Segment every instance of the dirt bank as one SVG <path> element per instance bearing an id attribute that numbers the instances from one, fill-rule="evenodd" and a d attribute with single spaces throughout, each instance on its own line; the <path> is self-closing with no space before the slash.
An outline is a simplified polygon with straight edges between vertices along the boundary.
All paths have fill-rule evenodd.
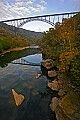
<path id="1" fill-rule="evenodd" d="M 20 50 L 23 50 L 30 47 L 31 46 L 28 46 L 24 47 L 13 48 L 3 51 L 5 52 L 0 53 L 0 55 L 2 55 L 8 52 Z"/>

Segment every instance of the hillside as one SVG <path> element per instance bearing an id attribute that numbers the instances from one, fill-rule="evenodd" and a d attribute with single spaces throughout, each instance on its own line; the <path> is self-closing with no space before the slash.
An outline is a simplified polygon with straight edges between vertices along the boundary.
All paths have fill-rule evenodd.
<path id="1" fill-rule="evenodd" d="M 55 59 L 57 67 L 58 68 L 60 72 L 68 74 L 69 77 L 70 75 L 70 78 L 73 84 L 77 86 L 78 85 L 80 85 L 80 14 L 79 14 L 75 15 L 76 16 L 69 18 L 65 19 L 64 18 L 62 23 L 61 25 L 58 21 L 55 25 L 55 28 L 54 29 L 50 29 L 47 33 L 45 33 L 42 39 L 43 40 L 38 41 L 38 43 L 41 47 L 42 53 L 44 53 L 45 57 L 45 58 L 54 59 Z"/>
<path id="2" fill-rule="evenodd" d="M 0 23 L 0 52 L 2 52 L 6 49 L 18 47 L 21 47 L 33 44 L 35 44 L 37 40 L 41 39 L 43 35 L 44 34 L 40 32 L 36 32 L 27 30 L 20 28 L 18 28 L 14 27 L 13 29 L 13 26 L 8 25 L 5 23 Z"/>
<path id="3" fill-rule="evenodd" d="M 44 35 L 42 40 L 38 41 L 39 46 L 41 46 L 42 53 L 44 53 L 44 58 L 47 60 L 43 60 L 42 63 L 43 67 L 46 67 L 48 72 L 47 73 L 48 77 L 51 77 L 49 78 L 48 87 L 52 90 L 53 90 L 52 96 L 52 100 L 50 106 L 50 107 L 54 113 L 55 110 L 57 120 L 80 120 L 80 13 L 70 18 L 64 18 L 62 21 L 62 23 L 56 22 L 55 27 L 52 29 L 48 29 L 50 30 L 46 33 Z M 55 96 L 54 98 L 54 91 L 58 92 L 58 96 Z"/>

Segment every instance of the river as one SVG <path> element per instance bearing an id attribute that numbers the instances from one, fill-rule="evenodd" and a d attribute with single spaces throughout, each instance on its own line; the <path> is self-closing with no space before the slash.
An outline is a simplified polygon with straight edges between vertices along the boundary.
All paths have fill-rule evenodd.
<path id="1" fill-rule="evenodd" d="M 50 108 L 51 96 L 52 96 L 51 91 L 47 86 L 48 80 L 46 76 L 44 74 L 43 76 L 43 72 L 40 67 L 40 66 L 25 65 L 19 64 L 14 64 L 11 62 L 15 60 L 24 59 L 30 61 L 30 62 L 40 64 L 41 61 L 43 56 L 37 48 L 31 48 L 20 51 L 13 51 L 0 56 L 0 120 L 55 120 L 55 114 L 53 113 L 52 112 Z M 17 107 L 14 100 L 11 89 L 14 89 L 16 92 L 21 94 L 24 95 L 25 99 L 23 103 L 19 106 Z M 42 75 L 38 78 L 36 78 L 37 73 L 41 73 Z M 55 92 L 54 94 L 56 94 Z"/>

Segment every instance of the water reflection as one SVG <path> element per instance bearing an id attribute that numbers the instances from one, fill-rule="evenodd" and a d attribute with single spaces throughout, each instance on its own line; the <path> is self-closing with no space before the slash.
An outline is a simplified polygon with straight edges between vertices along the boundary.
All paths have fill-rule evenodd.
<path id="1" fill-rule="evenodd" d="M 55 117 L 50 109 L 49 105 L 51 101 L 52 94 L 50 90 L 47 86 L 47 84 L 48 80 L 46 76 L 43 75 L 40 66 L 31 66 L 27 65 L 13 64 L 10 63 L 9 62 L 9 61 L 5 61 L 8 62 L 9 64 L 5 67 L 0 69 L 0 120 L 55 120 Z M 21 105 L 17 107 L 16 107 L 12 93 L 11 89 L 16 89 L 14 90 L 18 92 L 16 93 L 21 93 L 25 98 L 25 99 Z M 42 76 L 36 79 L 36 75 L 41 72 Z M 4 63 L 6 62 L 2 62 L 3 67 L 6 64 Z M 43 59 L 42 58 L 38 58 L 38 62 L 40 62 L 39 60 Z M 6 58 L 9 58 L 9 53 L 8 56 L 6 54 Z M 10 58 L 10 61 L 11 63 L 12 59 L 12 58 Z M 29 53 L 25 53 L 26 54 L 30 54 L 30 50 Z M 24 58 L 27 59 L 27 56 Z M 35 62 L 35 58 L 33 61 Z M 41 55 L 37 56 L 40 57 L 40 56 Z M 1 57 L 0 61 L 2 59 Z M 57 95 L 57 93 L 54 94 Z M 33 50 L 32 51 L 34 54 Z M 22 57 L 25 55 L 21 56 Z M 30 61 L 30 56 L 29 59 Z M 23 53 L 25 52 L 21 52 Z M 36 50 L 35 51 L 36 53 Z"/>
<path id="2" fill-rule="evenodd" d="M 31 48 L 32 49 L 27 49 L 20 51 L 13 51 L 5 54 L 1 56 L 0 57 L 0 66 L 3 67 L 7 66 L 9 62 L 10 64 L 11 62 L 12 61 L 18 59 L 22 57 L 29 56 L 27 55 L 35 54 L 39 52 L 39 49 Z"/>
<path id="3" fill-rule="evenodd" d="M 23 57 L 19 59 L 17 59 L 11 62 L 11 63 L 16 64 L 26 65 L 39 66 L 41 65 L 42 58 L 42 54 L 36 54 L 32 55 L 29 55 L 25 57 Z"/>
<path id="4" fill-rule="evenodd" d="M 46 120 L 50 119 L 51 120 L 50 117 L 51 117 L 49 105 L 50 101 L 50 95 L 45 97 L 42 100 L 42 95 L 37 91 L 41 91 L 46 92 L 46 86 L 44 85 L 47 85 L 47 81 L 46 77 L 43 77 L 43 76 L 37 79 L 36 80 L 35 76 L 37 72 L 36 73 L 36 68 L 30 68 L 30 66 L 26 66 L 28 67 L 27 69 L 23 69 L 25 67 L 20 66 L 16 67 L 16 66 L 14 67 L 15 71 L 15 73 L 13 69 L 11 70 L 14 72 L 12 72 L 8 69 L 13 66 L 15 65 L 8 65 L 10 66 L 4 69 L 8 70 L 7 72 L 3 71 L 4 72 L 2 73 L 6 75 L 3 75 L 2 82 L 0 82 L 1 83 L 0 86 L 2 90 L 3 91 L 4 91 L 2 95 L 0 93 L 0 99 L 2 102 L 2 103 L 0 102 L 0 119 L 2 120 L 6 120 L 7 116 L 8 118 L 8 120 L 38 120 Z M 13 88 L 19 93 L 23 94 L 25 96 L 25 100 L 24 101 L 21 105 L 20 107 L 16 108 L 13 97 L 11 91 L 12 87 Z M 4 94 L 7 90 L 7 94 L 5 96 Z M 18 70 L 20 71 L 22 69 L 22 72 L 19 73 Z M 6 117 L 4 119 L 4 113 Z M 24 74 L 24 78 L 23 76 Z"/>

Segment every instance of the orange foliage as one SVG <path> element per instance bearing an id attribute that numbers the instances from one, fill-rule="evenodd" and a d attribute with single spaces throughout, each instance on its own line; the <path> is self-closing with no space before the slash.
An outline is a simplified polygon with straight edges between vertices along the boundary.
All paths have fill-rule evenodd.
<path id="1" fill-rule="evenodd" d="M 69 69 L 70 61 L 74 58 L 77 53 L 78 52 L 64 52 L 60 54 L 60 66 L 58 66 L 59 70 L 62 72 L 64 72 Z"/>

